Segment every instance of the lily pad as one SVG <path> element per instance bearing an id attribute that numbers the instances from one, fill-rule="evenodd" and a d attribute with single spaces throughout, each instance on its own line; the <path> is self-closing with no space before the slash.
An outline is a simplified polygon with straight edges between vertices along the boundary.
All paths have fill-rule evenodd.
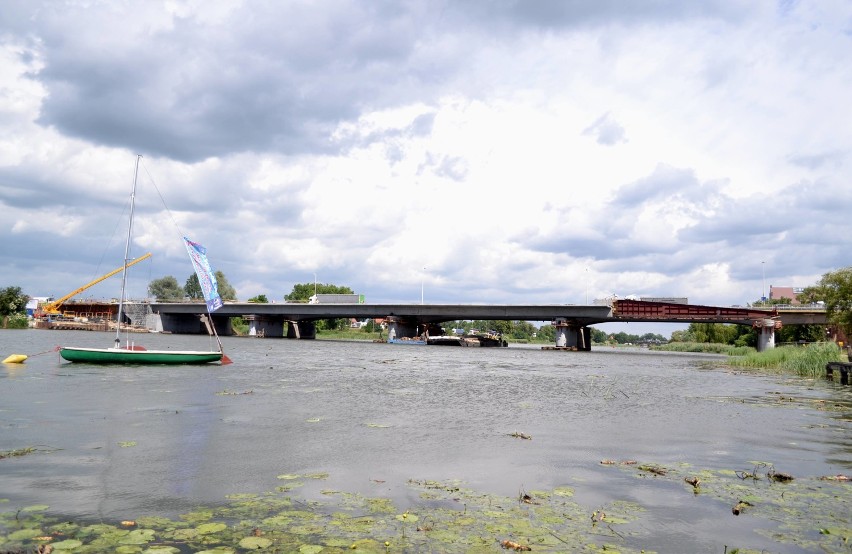
<path id="1" fill-rule="evenodd" d="M 54 550 L 72 550 L 79 547 L 83 544 L 81 541 L 74 539 L 68 539 L 60 541 L 51 544 Z"/>
<path id="2" fill-rule="evenodd" d="M 267 548 L 272 545 L 272 540 L 262 537 L 249 536 L 244 538 L 239 541 L 239 545 L 241 548 L 252 549 L 262 549 Z"/>
<path id="3" fill-rule="evenodd" d="M 199 534 L 204 535 L 216 533 L 226 529 L 227 527 L 224 523 L 218 522 L 213 523 L 206 523 L 198 526 L 196 529 Z"/>

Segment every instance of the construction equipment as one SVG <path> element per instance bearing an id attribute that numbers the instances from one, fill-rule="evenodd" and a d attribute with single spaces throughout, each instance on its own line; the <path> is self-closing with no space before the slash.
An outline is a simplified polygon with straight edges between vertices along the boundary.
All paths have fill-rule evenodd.
<path id="1" fill-rule="evenodd" d="M 70 293 L 58 299 L 43 305 L 39 308 L 40 315 L 61 315 L 60 307 L 67 301 L 76 295 L 104 280 L 124 270 L 129 267 L 150 257 L 153 255 L 149 252 L 140 257 L 128 262 L 124 265 L 84 285 Z"/>

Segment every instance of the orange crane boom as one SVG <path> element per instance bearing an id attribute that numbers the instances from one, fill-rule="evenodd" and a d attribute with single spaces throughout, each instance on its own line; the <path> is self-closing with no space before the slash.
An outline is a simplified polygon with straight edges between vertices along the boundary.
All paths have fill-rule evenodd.
<path id="1" fill-rule="evenodd" d="M 104 280 L 124 270 L 124 269 L 151 257 L 152 254 L 149 252 L 140 257 L 128 262 L 120 267 L 84 285 L 59 299 L 43 305 L 39 310 L 44 314 L 55 315 L 61 313 L 59 309 L 61 305 L 76 295 Z"/>

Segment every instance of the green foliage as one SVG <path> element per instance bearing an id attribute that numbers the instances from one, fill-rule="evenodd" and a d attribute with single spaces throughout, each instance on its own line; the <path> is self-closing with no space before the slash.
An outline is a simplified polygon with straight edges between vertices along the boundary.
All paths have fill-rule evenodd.
<path id="1" fill-rule="evenodd" d="M 295 284 L 291 293 L 285 296 L 284 300 L 288 302 L 306 302 L 315 294 L 354 294 L 354 292 L 349 286 L 340 286 L 328 284 L 311 283 L 307 283 Z"/>
<path id="2" fill-rule="evenodd" d="M 156 279 L 150 282 L 148 286 L 148 294 L 155 297 L 157 301 L 166 302 L 173 302 L 182 300 L 185 294 L 184 290 L 178 283 L 175 277 L 171 276 L 167 276 L 162 278 Z"/>
<path id="3" fill-rule="evenodd" d="M 540 342 L 554 343 L 556 338 L 555 326 L 554 328 L 551 324 L 546 324 L 541 326 L 537 332 L 536 340 Z M 594 334 L 595 330 L 593 328 L 592 333 Z"/>
<path id="4" fill-rule="evenodd" d="M 804 342 L 808 343 L 826 341 L 826 328 L 822 325 L 788 325 L 776 331 L 775 343 L 795 343 Z"/>
<path id="5" fill-rule="evenodd" d="M 821 301 L 825 303 L 826 314 L 827 320 L 842 328 L 847 335 L 852 334 L 852 266 L 824 274 L 817 284 L 806 288 L 799 296 L 801 301 L 810 303 Z"/>
<path id="6" fill-rule="evenodd" d="M 0 316 L 9 316 L 14 314 L 25 313 L 26 309 L 26 305 L 29 300 L 28 296 L 22 293 L 22 288 L 15 286 L 10 286 L 0 290 Z"/>
<path id="7" fill-rule="evenodd" d="M 233 301 L 237 299 L 236 294 L 236 290 L 229 283 L 223 272 L 217 270 L 214 274 L 217 282 L 217 289 L 222 300 L 229 300 Z M 186 297 L 195 300 L 203 299 L 203 291 L 196 273 L 192 273 L 187 279 L 183 289 Z"/>
<path id="8" fill-rule="evenodd" d="M 817 377 L 825 374 L 825 367 L 828 362 L 841 361 L 841 352 L 838 346 L 832 342 L 823 342 L 802 346 L 787 346 L 770 349 L 763 352 L 752 352 L 741 358 L 730 359 L 729 363 L 734 366 L 764 369 L 776 369 L 797 374 L 806 377 Z"/>
<path id="9" fill-rule="evenodd" d="M 269 302 L 265 294 L 261 294 L 254 297 L 248 299 L 249 304 L 250 303 L 267 303 Z"/>
<path id="10" fill-rule="evenodd" d="M 648 333 L 641 335 L 630 334 L 623 332 L 618 332 L 607 336 L 603 342 L 614 342 L 618 344 L 637 344 L 660 343 L 664 343 L 668 341 L 661 335 L 652 333 Z"/>
<path id="11" fill-rule="evenodd" d="M 341 286 L 335 285 L 314 283 L 309 283 L 295 284 L 291 293 L 285 296 L 284 300 L 288 302 L 308 302 L 311 296 L 318 294 L 354 294 L 353 290 L 347 286 Z M 342 330 L 348 328 L 348 320 L 341 318 L 321 320 L 316 322 L 316 331 L 321 331 Z"/>
<path id="12" fill-rule="evenodd" d="M 608 336 L 606 332 L 595 328 L 590 326 L 591 340 L 593 344 L 603 344 L 607 342 Z M 554 336 L 554 342 L 555 340 L 555 334 Z"/>
<path id="13" fill-rule="evenodd" d="M 249 330 L 249 326 L 245 319 L 241 317 L 232 317 L 230 319 L 231 327 L 236 335 L 240 336 L 244 336 L 248 334 Z"/>
<path id="14" fill-rule="evenodd" d="M 237 295 L 236 290 L 229 282 L 222 271 L 217 270 L 215 273 L 215 277 L 217 281 L 217 286 L 220 297 L 226 301 L 237 301 Z"/>
<path id="15" fill-rule="evenodd" d="M 189 298 L 195 300 L 203 299 L 203 292 L 201 287 L 200 282 L 196 273 L 192 273 L 185 283 L 184 288 L 185 295 Z"/>
<path id="16" fill-rule="evenodd" d="M 757 333 L 751 326 L 716 323 L 691 323 L 686 330 L 679 330 L 672 333 L 671 342 L 695 343 L 699 344 L 712 343 L 734 345 L 740 347 L 752 347 L 757 345 Z"/>
<path id="17" fill-rule="evenodd" d="M 702 343 L 677 341 L 679 342 L 671 342 L 665 345 L 651 346 L 651 350 L 678 352 L 712 353 L 717 354 L 723 354 L 731 356 L 744 356 L 755 351 L 753 348 L 745 346 L 736 346 L 717 343 Z"/>
<path id="18" fill-rule="evenodd" d="M 7 316 L 0 316 L 0 319 L 2 319 L 4 328 L 9 329 L 23 329 L 28 328 L 29 324 L 29 319 L 25 313 L 17 313 Z"/>
<path id="19" fill-rule="evenodd" d="M 693 342 L 706 343 L 733 344 L 739 335 L 737 326 L 729 324 L 709 323 L 690 323 L 688 330 Z"/>

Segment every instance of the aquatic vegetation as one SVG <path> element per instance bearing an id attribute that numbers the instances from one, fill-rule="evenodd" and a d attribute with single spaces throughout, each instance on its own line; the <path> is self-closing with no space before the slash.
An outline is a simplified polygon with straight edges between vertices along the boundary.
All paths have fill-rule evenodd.
<path id="1" fill-rule="evenodd" d="M 756 529 L 757 533 L 764 535 L 776 542 L 794 544 L 807 551 L 848 551 L 852 542 L 852 528 L 847 506 L 852 495 L 846 476 L 796 477 L 776 470 L 772 463 L 763 461 L 749 461 L 749 469 L 703 469 L 699 471 L 689 467 L 667 468 L 664 473 L 650 472 L 656 480 L 682 480 L 697 497 L 730 505 L 732 515 L 744 514 L 769 522 L 780 522 L 777 528 L 770 532 L 765 529 Z M 649 475 L 648 469 L 663 467 L 652 462 L 634 465 L 618 464 L 605 464 L 622 471 L 633 472 L 640 478 Z M 830 486 L 822 486 L 826 482 L 834 483 Z"/>
<path id="2" fill-rule="evenodd" d="M 674 342 L 663 345 L 654 345 L 648 346 L 650 350 L 678 352 L 708 353 L 719 354 L 724 354 L 730 356 L 743 356 L 756 351 L 753 347 L 737 346 L 719 343 Z"/>
<path id="3" fill-rule="evenodd" d="M 50 542 L 54 552 L 91 552 L 102 550 L 131 553 L 188 552 L 232 553 L 241 550 L 265 550 L 311 553 L 356 550 L 360 552 L 446 551 L 493 552 L 509 547 L 516 551 L 533 548 L 538 552 L 558 552 L 569 548 L 577 551 L 598 552 L 607 544 L 619 543 L 619 550 L 625 552 L 639 551 L 624 545 L 624 538 L 632 535 L 629 529 L 614 531 L 616 526 L 624 526 L 637 519 L 641 507 L 615 503 L 600 508 L 601 517 L 594 522 L 589 519 L 588 510 L 571 501 L 572 490 L 564 487 L 550 491 L 535 491 L 526 496 L 535 500 L 528 503 L 462 488 L 458 482 L 410 480 L 408 486 L 430 497 L 425 503 L 400 510 L 388 499 L 341 492 L 330 493 L 331 501 L 324 503 L 296 500 L 273 493 L 258 495 L 233 495 L 224 506 L 203 508 L 174 520 L 160 517 L 105 524 L 70 524 L 60 516 L 48 516 L 46 505 L 32 510 L 0 513 L 0 544 L 5 551 L 25 551 Z M 287 475 L 284 480 L 305 479 L 304 475 Z"/>
<path id="4" fill-rule="evenodd" d="M 313 554 L 353 551 L 381 554 L 405 552 L 642 552 L 649 512 L 640 502 L 616 498 L 591 507 L 575 502 L 575 489 L 563 485 L 549 490 L 521 490 L 512 498 L 470 489 L 458 480 L 409 479 L 405 484 L 412 502 L 400 508 L 392 499 L 324 489 L 322 502 L 291 496 L 291 489 L 311 480 L 329 479 L 328 472 L 278 474 L 285 485 L 267 493 L 230 494 L 224 503 L 199 508 L 175 518 L 156 516 L 111 522 L 70 521 L 67 516 L 52 513 L 44 503 L 0 512 L 0 552 L 63 552 L 79 554 L 106 551 L 128 554 L 158 554 L 192 552 L 227 554 L 253 550 Z M 669 463 L 631 460 L 604 460 L 593 466 L 643 481 L 663 494 L 691 494 L 696 502 L 722 506 L 720 517 L 741 516 L 755 521 L 755 531 L 772 542 L 792 544 L 806 551 L 848 551 L 852 533 L 848 508 L 852 492 L 847 476 L 794 476 L 777 470 L 770 461 L 750 460 L 735 468 L 696 468 L 687 462 Z M 727 551 L 753 552 L 740 548 Z"/>
<path id="5" fill-rule="evenodd" d="M 0 459 L 2 459 L 27 455 L 37 451 L 36 447 L 26 447 L 24 448 L 17 449 L 6 451 L 0 451 Z"/>
<path id="6" fill-rule="evenodd" d="M 733 366 L 766 370 L 771 369 L 792 373 L 805 377 L 814 378 L 825 376 L 825 367 L 828 362 L 841 361 L 841 352 L 838 346 L 832 342 L 810 344 L 805 346 L 785 346 L 769 349 L 763 352 L 751 352 L 742 357 L 729 359 L 728 363 Z"/>
<path id="7" fill-rule="evenodd" d="M 29 446 L 27 447 L 4 451 L 0 451 L 0 460 L 19 457 L 39 452 L 52 452 L 58 450 L 58 449 L 40 446 Z"/>

